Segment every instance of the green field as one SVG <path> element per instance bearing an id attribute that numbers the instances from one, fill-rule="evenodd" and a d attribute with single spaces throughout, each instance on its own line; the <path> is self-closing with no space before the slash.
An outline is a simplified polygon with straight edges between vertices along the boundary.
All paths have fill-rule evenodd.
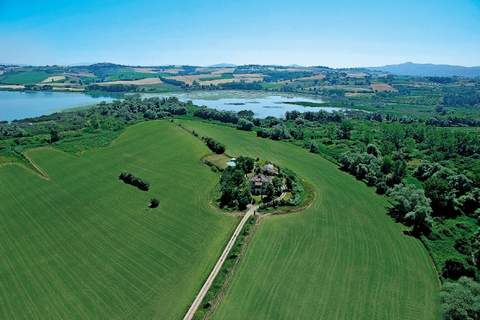
<path id="1" fill-rule="evenodd" d="M 136 80 L 155 77 L 157 77 L 161 74 L 150 73 L 147 73 L 137 72 L 129 70 L 126 67 L 126 70 L 122 70 L 111 74 L 107 77 L 106 77 L 105 81 L 110 81 L 129 80 Z"/>
<path id="2" fill-rule="evenodd" d="M 19 72 L 12 72 L 4 74 L 0 76 L 0 83 L 9 84 L 32 85 L 42 81 L 52 75 L 44 71 L 21 71 Z"/>
<path id="3" fill-rule="evenodd" d="M 219 177 L 200 161 L 201 157 L 209 153 L 208 149 L 190 134 L 166 121 L 142 123 L 129 128 L 109 147 L 87 151 L 78 156 L 50 148 L 35 149 L 27 154 L 50 176 L 47 180 L 18 165 L 0 165 L 0 319 L 127 319 L 140 318 L 177 319 L 181 318 L 213 266 L 234 226 L 236 218 L 220 214 L 209 206 L 209 197 Z M 150 182 L 151 188 L 147 193 L 119 181 L 118 176 L 121 171 L 128 171 Z M 160 200 L 160 208 L 150 209 L 146 206 L 153 196 Z"/>
<path id="4" fill-rule="evenodd" d="M 438 298 L 439 282 L 429 255 L 419 241 L 402 233 L 404 227 L 393 222 L 385 212 L 386 200 L 349 175 L 338 170 L 334 164 L 289 143 L 256 138 L 254 133 L 247 133 L 223 126 L 183 120 L 183 125 L 205 136 L 213 137 L 227 146 L 227 151 L 231 156 L 246 155 L 268 159 L 293 170 L 312 184 L 316 193 L 316 199 L 310 208 L 301 213 L 269 217 L 263 220 L 257 230 L 225 296 L 213 318 L 218 319 L 437 319 L 439 311 Z"/>

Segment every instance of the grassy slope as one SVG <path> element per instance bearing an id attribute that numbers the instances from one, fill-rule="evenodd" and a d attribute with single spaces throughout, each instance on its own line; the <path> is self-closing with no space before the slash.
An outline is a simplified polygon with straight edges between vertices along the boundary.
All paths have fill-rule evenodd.
<path id="1" fill-rule="evenodd" d="M 394 222 L 386 215 L 384 198 L 376 195 L 372 189 L 339 170 L 331 163 L 302 149 L 283 142 L 276 142 L 255 137 L 253 133 L 246 133 L 216 125 L 185 121 L 184 125 L 193 129 L 201 135 L 213 137 L 226 145 L 228 153 L 234 155 L 244 154 L 269 159 L 294 170 L 313 184 L 316 190 L 317 198 L 312 206 L 303 213 L 270 217 L 264 220 L 259 227 L 224 299 L 213 318 L 219 319 L 436 319 L 438 314 L 437 279 L 430 258 L 420 242 L 402 234 L 402 227 Z"/>
<path id="2" fill-rule="evenodd" d="M 200 158 L 209 151 L 204 145 L 184 131 L 165 121 L 143 123 L 130 128 L 116 140 L 111 147 L 89 151 L 78 157 L 53 149 L 40 149 L 29 153 L 34 161 L 48 172 L 51 180 L 45 180 L 18 166 L 0 166 L 0 308 L 0 319 L 40 318 L 88 319 L 151 318 L 172 319 L 181 318 L 216 260 L 234 225 L 234 218 L 216 213 L 208 204 L 208 197 L 218 180 L 217 176 L 201 163 Z M 124 169 L 151 182 L 151 191 L 143 192 L 118 180 L 118 175 Z M 160 198 L 160 208 L 147 209 L 150 197 Z"/>
<path id="3" fill-rule="evenodd" d="M 32 85 L 42 81 L 46 79 L 50 75 L 46 72 L 42 71 L 22 71 L 16 72 L 7 73 L 1 76 L 0 77 L 0 83 L 9 84 L 15 84 Z"/>

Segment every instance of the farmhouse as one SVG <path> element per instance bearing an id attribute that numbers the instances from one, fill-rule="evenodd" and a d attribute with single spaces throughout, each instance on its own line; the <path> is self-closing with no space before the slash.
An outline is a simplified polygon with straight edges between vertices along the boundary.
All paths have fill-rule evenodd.
<path id="1" fill-rule="evenodd" d="M 263 173 L 267 175 L 272 176 L 278 175 L 279 172 L 277 168 L 272 164 L 266 164 L 263 168 Z"/>
<path id="2" fill-rule="evenodd" d="M 254 176 L 252 176 L 250 180 L 251 184 L 251 193 L 258 195 L 265 194 L 268 184 L 272 182 L 273 177 L 278 175 L 280 170 L 272 164 L 266 164 L 259 170 L 257 172 Z"/>
<path id="3" fill-rule="evenodd" d="M 271 182 L 272 178 L 272 177 L 261 174 L 257 174 L 257 175 L 252 176 L 250 180 L 251 184 L 251 193 L 255 195 L 260 195 L 265 193 L 266 191 L 267 185 Z"/>

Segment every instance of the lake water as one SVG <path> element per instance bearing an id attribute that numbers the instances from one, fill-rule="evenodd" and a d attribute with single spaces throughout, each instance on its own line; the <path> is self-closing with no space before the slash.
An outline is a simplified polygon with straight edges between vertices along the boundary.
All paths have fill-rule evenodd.
<path id="1" fill-rule="evenodd" d="M 31 92 L 9 91 L 0 91 L 0 121 L 9 121 L 48 114 L 68 108 L 84 106 L 95 104 L 104 101 L 111 101 L 112 97 L 95 97 L 82 93 L 43 92 Z"/>
<path id="2" fill-rule="evenodd" d="M 321 110 L 330 112 L 342 110 L 340 108 L 324 107 L 306 107 L 298 105 L 293 105 L 285 102 L 309 102 L 322 103 L 322 100 L 313 98 L 290 94 L 283 94 L 263 92 L 237 91 L 194 91 L 194 92 L 163 94 L 145 94 L 144 97 L 157 96 L 163 97 L 174 96 L 178 97 L 182 101 L 186 101 L 191 100 L 195 105 L 205 106 L 219 110 L 235 111 L 236 112 L 243 110 L 252 110 L 257 118 L 264 118 L 268 116 L 274 116 L 279 118 L 284 117 L 285 112 L 296 110 L 301 112 L 310 111 L 319 111 Z"/>
<path id="3" fill-rule="evenodd" d="M 308 111 L 318 111 L 320 110 L 331 111 L 341 110 L 339 108 L 323 107 L 306 107 L 297 105 L 288 104 L 284 102 L 296 102 L 300 101 L 322 103 L 322 100 L 313 98 L 296 95 L 261 92 L 231 91 L 200 91 L 196 92 L 155 94 L 143 94 L 144 97 L 158 96 L 161 97 L 176 96 L 182 101 L 186 101 L 190 100 L 197 105 L 202 105 L 220 110 L 236 111 L 245 110 L 251 110 L 255 113 L 255 117 L 262 118 L 269 116 L 284 117 L 286 111 L 290 111 L 297 110 L 301 112 Z M 0 120 L 5 121 L 34 117 L 51 113 L 70 108 L 96 104 L 102 101 L 110 101 L 114 98 L 107 96 L 93 96 L 82 93 L 42 92 L 0 91 Z"/>

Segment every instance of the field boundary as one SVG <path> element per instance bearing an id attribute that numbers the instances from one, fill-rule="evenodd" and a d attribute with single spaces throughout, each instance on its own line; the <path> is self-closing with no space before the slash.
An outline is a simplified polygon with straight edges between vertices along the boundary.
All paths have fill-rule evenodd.
<path id="1" fill-rule="evenodd" d="M 183 320 L 189 320 L 193 319 L 194 315 L 197 311 L 211 286 L 221 269 L 230 252 L 248 219 L 253 215 L 257 208 L 257 206 L 251 206 L 245 214 L 242 219 L 237 226 L 231 237 L 227 243 L 223 251 L 208 277 L 187 312 L 183 318 Z"/>
<path id="2" fill-rule="evenodd" d="M 251 228 L 249 232 L 243 239 L 244 242 L 240 245 L 240 250 L 238 255 L 230 271 L 228 271 L 222 284 L 216 295 L 213 297 L 211 306 L 205 313 L 202 318 L 200 315 L 197 319 L 198 309 L 193 318 L 196 319 L 209 320 L 215 311 L 222 302 L 225 295 L 226 291 L 229 287 L 240 264 L 241 260 L 244 256 L 248 248 L 249 244 L 261 221 L 257 215 L 248 219 L 255 219 L 252 224 Z M 234 246 L 238 244 L 239 239 L 238 238 Z M 204 302 L 202 300 L 202 305 Z M 247 224 L 249 223 L 247 220 Z"/>
<path id="3" fill-rule="evenodd" d="M 46 172 L 32 160 L 32 159 L 22 152 L 19 153 L 15 152 L 15 156 L 16 155 L 18 160 L 4 163 L 0 163 L 0 167 L 12 165 L 21 167 L 28 171 L 32 172 L 36 175 L 45 180 L 50 180 L 50 178 Z"/>
<path id="4" fill-rule="evenodd" d="M 279 207 L 270 211 L 266 211 L 266 213 L 260 215 L 260 218 L 263 218 L 271 216 L 303 213 L 303 211 L 309 208 L 314 203 L 318 196 L 316 191 L 312 184 L 302 178 L 302 182 L 306 188 L 304 189 L 309 189 L 310 192 L 305 192 L 307 196 L 305 198 L 300 205 L 296 206 L 287 206 Z"/>

